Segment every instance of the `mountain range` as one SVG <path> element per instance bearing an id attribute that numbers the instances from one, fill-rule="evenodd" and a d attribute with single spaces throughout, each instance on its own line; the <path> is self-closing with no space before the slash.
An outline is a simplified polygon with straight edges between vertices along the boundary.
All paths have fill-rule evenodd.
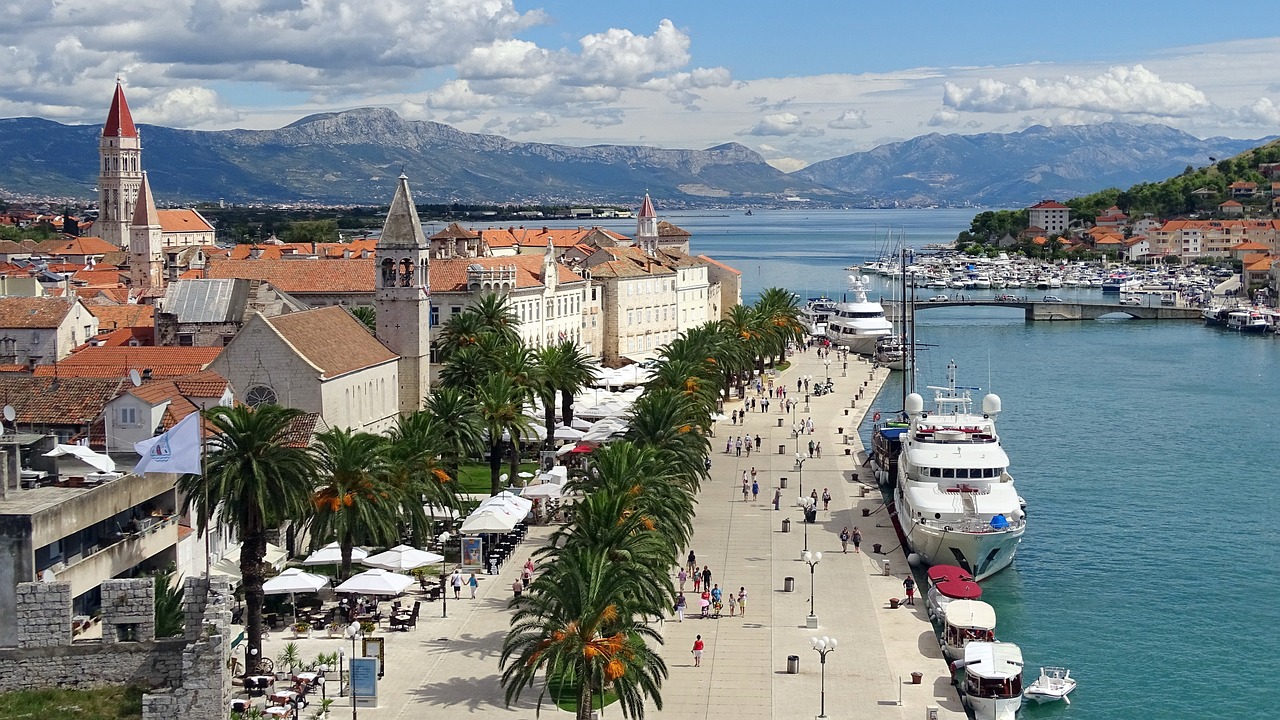
<path id="1" fill-rule="evenodd" d="M 573 146 L 516 142 L 500 136 L 469 133 L 435 122 L 406 120 L 387 108 L 365 108 L 310 116 L 275 130 L 197 131 L 142 125 L 143 165 L 158 196 L 168 201 L 297 202 L 379 204 L 387 201 L 393 178 L 404 172 L 412 179 L 416 200 L 423 203 L 632 204 L 646 190 L 667 207 L 782 204 L 788 196 L 802 196 L 816 205 L 955 204 L 1022 205 L 1047 197 L 1066 198 L 1108 187 L 1164 178 L 1213 157 L 1227 157 L 1260 144 L 1263 140 L 1201 139 L 1164 126 L 1113 124 L 1029 129 L 1015 134 L 947 135 L 933 134 L 818 163 L 789 175 L 769 165 L 761 155 L 738 143 L 729 143 L 698 151 L 621 145 Z M 67 125 L 36 118 L 0 119 L 0 193 L 93 198 L 100 125 Z"/>

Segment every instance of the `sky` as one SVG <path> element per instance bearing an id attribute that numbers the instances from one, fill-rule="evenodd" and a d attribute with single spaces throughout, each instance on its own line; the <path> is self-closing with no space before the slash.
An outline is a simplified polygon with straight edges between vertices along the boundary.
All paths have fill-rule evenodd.
<path id="1" fill-rule="evenodd" d="M 276 128 L 313 113 L 372 106 L 390 107 L 408 119 L 440 121 L 465 131 L 497 134 L 521 141 L 576 145 L 639 144 L 670 148 L 705 148 L 728 142 L 743 143 L 786 172 L 814 162 L 929 133 L 1015 132 L 1034 125 L 1076 125 L 1115 121 L 1165 124 L 1201 137 L 1257 138 L 1280 133 L 1280 31 L 1252 11 L 1229 12 L 1190 0 L 1052 3 L 935 1 L 878 3 L 727 0 L 620 2 L 485 0 L 0 0 L 0 117 L 35 116 L 67 123 L 103 123 L 116 78 L 123 80 L 136 122 L 195 129 Z"/>

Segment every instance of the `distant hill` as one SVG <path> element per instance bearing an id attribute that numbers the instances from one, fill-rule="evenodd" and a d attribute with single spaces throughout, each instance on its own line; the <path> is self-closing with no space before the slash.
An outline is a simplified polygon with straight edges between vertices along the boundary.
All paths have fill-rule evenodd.
<path id="1" fill-rule="evenodd" d="M 1210 157 L 1223 158 L 1245 151 L 1271 139 L 1241 140 L 1226 138 L 1201 139 L 1164 125 L 1109 123 L 1089 126 L 1035 127 L 1011 134 L 944 135 L 936 133 L 813 164 L 792 175 L 847 193 L 866 204 L 893 202 L 921 205 L 974 204 L 1021 207 L 1045 198 L 1067 199 L 1109 187 L 1123 187 L 1176 175 L 1189 166 L 1206 166 Z"/>
<path id="2" fill-rule="evenodd" d="M 417 202 L 633 203 L 647 190 L 668 207 L 683 204 L 767 203 L 794 194 L 843 202 L 844 195 L 774 169 L 751 149 L 733 142 L 703 150 L 673 150 L 636 146 L 606 145 L 579 147 L 516 142 L 499 136 L 467 133 L 437 122 L 407 121 L 389 109 L 369 108 L 308 116 L 284 128 L 272 130 L 189 131 L 142 125 L 143 163 L 158 196 L 166 200 L 307 201 L 338 203 L 388 203 L 394 179 L 402 170 L 411 177 Z M 96 181 L 99 126 L 70 126 L 35 118 L 0 119 L 0 191 L 91 198 Z"/>

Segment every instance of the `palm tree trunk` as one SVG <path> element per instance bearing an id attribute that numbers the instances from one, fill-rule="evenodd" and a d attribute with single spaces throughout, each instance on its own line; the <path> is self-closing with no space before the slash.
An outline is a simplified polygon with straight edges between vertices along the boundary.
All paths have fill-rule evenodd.
<path id="1" fill-rule="evenodd" d="M 349 538 L 343 540 L 340 546 L 341 557 L 339 569 L 339 579 L 344 580 L 350 576 L 352 560 L 353 544 Z"/>
<path id="2" fill-rule="evenodd" d="M 573 406 L 573 393 L 564 388 L 560 388 L 561 398 L 561 416 L 563 424 L 567 426 L 571 425 L 573 417 L 572 404 Z"/>
<path id="3" fill-rule="evenodd" d="M 266 549 L 266 537 L 264 532 L 255 532 L 244 537 L 242 543 L 242 554 L 240 567 L 245 596 L 246 612 L 247 654 L 246 669 L 250 672 L 256 672 L 258 664 L 262 657 L 263 618 L 264 593 L 263 588 L 264 576 L 263 565 Z"/>
<path id="4" fill-rule="evenodd" d="M 547 434 L 544 446 L 548 449 L 553 448 L 554 436 L 556 428 L 555 421 L 555 393 L 553 389 L 549 396 L 543 396 L 544 412 L 544 416 Z"/>
<path id="5" fill-rule="evenodd" d="M 501 452 L 501 440 L 491 444 L 489 451 L 489 461 L 491 473 L 491 495 L 497 495 L 500 491 L 500 479 L 502 459 Z"/>
<path id="6" fill-rule="evenodd" d="M 577 710 L 577 720 L 590 720 L 592 709 L 592 687 L 589 668 L 583 668 L 584 672 L 583 676 L 578 678 L 579 684 L 579 700 Z"/>
<path id="7" fill-rule="evenodd" d="M 510 462 L 509 467 L 509 483 L 515 484 L 519 470 L 521 455 L 519 442 L 515 438 L 515 432 L 512 433 Z"/>

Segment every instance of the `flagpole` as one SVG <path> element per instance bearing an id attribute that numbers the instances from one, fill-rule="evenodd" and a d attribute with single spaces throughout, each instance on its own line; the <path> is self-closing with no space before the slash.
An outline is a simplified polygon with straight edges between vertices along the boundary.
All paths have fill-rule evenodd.
<path id="1" fill-rule="evenodd" d="M 205 577 L 208 581 L 211 576 L 211 557 L 208 522 L 209 510 L 208 505 L 209 499 L 208 495 L 207 464 L 207 446 L 203 429 L 203 410 L 196 410 L 200 415 L 198 430 L 198 436 L 200 440 L 201 456 L 201 462 L 202 490 L 205 495 L 205 516 L 201 521 L 205 542 L 206 570 Z"/>

